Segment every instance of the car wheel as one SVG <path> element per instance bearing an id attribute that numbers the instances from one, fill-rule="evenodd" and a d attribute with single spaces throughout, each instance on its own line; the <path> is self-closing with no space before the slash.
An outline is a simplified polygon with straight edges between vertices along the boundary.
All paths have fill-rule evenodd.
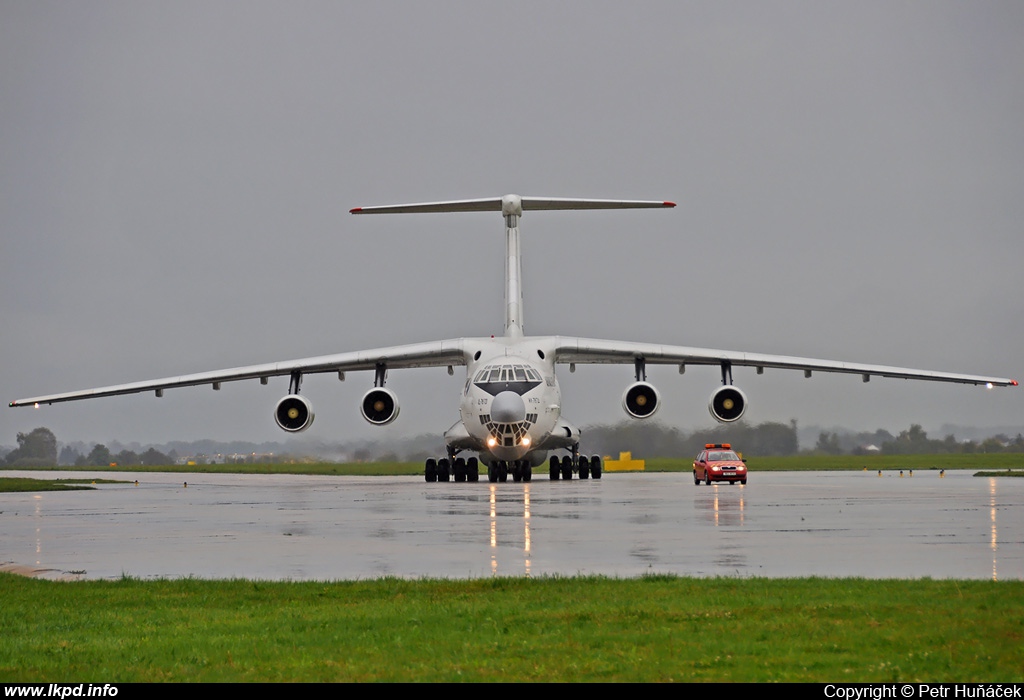
<path id="1" fill-rule="evenodd" d="M 742 485 L 746 485 L 747 481 L 745 478 L 743 479 L 741 479 L 740 482 Z"/>
<path id="2" fill-rule="evenodd" d="M 710 471 L 705 470 L 705 482 L 707 485 L 711 485 L 712 483 L 711 475 Z"/>
<path id="3" fill-rule="evenodd" d="M 693 476 L 695 485 L 700 485 L 701 481 L 697 474 L 696 469 L 694 469 L 693 472 Z"/>

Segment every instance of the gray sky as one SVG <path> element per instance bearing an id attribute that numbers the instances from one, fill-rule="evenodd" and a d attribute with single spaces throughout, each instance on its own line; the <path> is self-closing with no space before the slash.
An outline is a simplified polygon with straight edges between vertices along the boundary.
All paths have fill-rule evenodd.
<path id="1" fill-rule="evenodd" d="M 0 5 L 0 378 L 5 399 L 379 346 L 502 332 L 503 226 L 498 214 L 350 217 L 351 206 L 520 194 L 568 197 L 670 199 L 675 210 L 608 212 L 528 212 L 522 219 L 526 332 L 659 342 L 1023 378 L 1024 2 L 428 2 L 61 2 L 1 0 Z M 738 369 L 734 378 L 750 399 L 749 419 L 893 429 L 911 424 L 1024 425 L 1024 392 L 852 377 Z M 46 424 L 61 440 L 280 439 L 271 411 L 288 383 L 226 384 L 218 394 L 205 387 L 0 412 L 0 443 L 13 444 L 15 433 Z M 462 377 L 439 370 L 392 371 L 388 383 L 403 403 L 397 423 L 381 430 L 362 422 L 356 405 L 373 376 L 308 377 L 302 387 L 318 411 L 310 435 L 325 440 L 443 431 L 456 420 Z M 618 421 L 631 366 L 563 369 L 564 415 L 580 425 Z M 689 429 L 713 425 L 705 403 L 719 380 L 714 368 L 655 368 L 648 373 L 663 393 L 662 421 Z"/>

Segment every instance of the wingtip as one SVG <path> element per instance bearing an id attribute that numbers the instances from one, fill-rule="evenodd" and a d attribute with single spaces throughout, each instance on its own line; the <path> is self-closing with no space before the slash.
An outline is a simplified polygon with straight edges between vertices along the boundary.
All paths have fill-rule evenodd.
<path id="1" fill-rule="evenodd" d="M 676 203 L 674 202 L 669 201 L 665 201 L 662 205 L 668 208 L 672 208 L 676 207 Z"/>
<path id="2" fill-rule="evenodd" d="M 1010 381 L 1010 385 L 1013 386 L 1018 386 L 1018 381 L 1016 380 L 1011 379 Z"/>
<path id="3" fill-rule="evenodd" d="M 361 207 L 356 207 L 349 210 L 350 215 L 351 214 L 356 214 L 361 212 L 363 208 Z"/>

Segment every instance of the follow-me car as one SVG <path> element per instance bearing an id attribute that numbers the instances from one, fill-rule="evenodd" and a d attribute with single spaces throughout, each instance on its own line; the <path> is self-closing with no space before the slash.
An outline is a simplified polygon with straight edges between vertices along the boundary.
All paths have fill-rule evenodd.
<path id="1" fill-rule="evenodd" d="M 303 375 L 330 372 L 373 371 L 374 383 L 361 399 L 360 412 L 370 424 L 389 425 L 400 414 L 397 396 L 384 385 L 390 369 L 425 367 L 466 366 L 467 377 L 460 400 L 460 418 L 444 434 L 446 455 L 425 461 L 426 481 L 478 480 L 480 458 L 484 461 L 490 481 L 531 480 L 533 467 L 542 464 L 553 450 L 567 450 L 569 455 L 549 457 L 550 479 L 601 477 L 601 458 L 580 455 L 580 430 L 561 415 L 561 396 L 554 365 L 588 363 L 633 365 L 634 381 L 623 391 L 622 406 L 629 416 L 640 419 L 652 417 L 660 406 L 660 394 L 646 379 L 647 364 L 678 365 L 681 373 L 687 365 L 715 365 L 721 368 L 722 385 L 712 392 L 708 408 L 717 421 L 729 423 L 737 420 L 746 412 L 747 396 L 733 384 L 732 367 L 776 368 L 801 370 L 809 377 L 813 371 L 858 374 L 865 381 L 877 376 L 995 386 L 1018 385 L 1012 379 L 793 357 L 654 344 L 555 336 L 533 337 L 524 335 L 519 221 L 524 211 L 675 207 L 671 201 L 564 199 L 510 195 L 494 198 L 356 208 L 352 214 L 500 211 L 505 221 L 505 332 L 502 337 L 464 338 L 382 348 L 236 368 L 15 400 L 9 406 L 28 406 L 149 391 L 161 397 L 165 389 L 208 384 L 219 390 L 221 383 L 255 378 L 265 385 L 272 376 L 289 376 L 289 393 L 278 402 L 273 416 L 283 431 L 301 432 L 313 424 L 314 414 L 311 404 L 300 392 Z M 462 453 L 477 455 L 464 459 Z"/>
<path id="2" fill-rule="evenodd" d="M 725 481 L 731 484 L 738 482 L 745 485 L 747 481 L 747 468 L 746 463 L 732 448 L 731 443 L 707 443 L 703 451 L 696 456 L 693 465 L 693 476 L 695 484 L 699 485 L 703 479 L 709 486 L 716 481 Z"/>

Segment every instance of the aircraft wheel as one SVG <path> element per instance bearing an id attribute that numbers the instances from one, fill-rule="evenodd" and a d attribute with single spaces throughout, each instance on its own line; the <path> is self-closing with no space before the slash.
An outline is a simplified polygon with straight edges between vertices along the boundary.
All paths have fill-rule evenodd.
<path id="1" fill-rule="evenodd" d="M 558 480 L 560 475 L 559 460 L 558 456 L 552 456 L 549 461 L 549 476 L 550 480 L 554 481 Z"/>
<path id="2" fill-rule="evenodd" d="M 561 459 L 561 478 L 564 480 L 572 480 L 572 461 L 570 457 L 566 456 Z"/>
<path id="3" fill-rule="evenodd" d="M 467 480 L 471 482 L 479 482 L 479 462 L 476 457 L 472 457 L 467 460 Z"/>
<path id="4" fill-rule="evenodd" d="M 517 461 L 511 463 L 510 468 L 513 482 L 519 483 L 522 479 L 522 471 L 520 463 Z"/>
<path id="5" fill-rule="evenodd" d="M 602 464 L 600 456 L 592 456 L 590 459 L 590 474 L 593 479 L 601 479 L 602 475 Z"/>
<path id="6" fill-rule="evenodd" d="M 432 459 L 427 459 L 425 462 L 425 479 L 427 483 L 437 482 L 436 460 Z"/>
<path id="7" fill-rule="evenodd" d="M 532 475 L 533 469 L 531 463 L 527 460 L 522 461 L 522 481 L 528 483 L 532 481 Z"/>
<path id="8" fill-rule="evenodd" d="M 588 479 L 590 470 L 589 465 L 589 460 L 585 457 L 580 456 L 579 461 L 579 465 L 578 470 L 579 478 L 582 480 Z"/>
<path id="9" fill-rule="evenodd" d="M 437 479 L 441 482 L 447 482 L 450 480 L 449 461 L 445 457 L 437 461 Z"/>
<path id="10" fill-rule="evenodd" d="M 507 482 L 508 476 L 508 464 L 503 461 L 498 463 L 498 480 L 501 484 Z"/>
<path id="11" fill-rule="evenodd" d="M 464 459 L 460 458 L 454 460 L 453 468 L 454 478 L 455 482 L 464 482 L 467 480 L 466 463 Z"/>
<path id="12" fill-rule="evenodd" d="M 494 483 L 498 482 L 498 472 L 497 463 L 492 462 L 488 464 L 488 478 L 489 482 Z"/>

